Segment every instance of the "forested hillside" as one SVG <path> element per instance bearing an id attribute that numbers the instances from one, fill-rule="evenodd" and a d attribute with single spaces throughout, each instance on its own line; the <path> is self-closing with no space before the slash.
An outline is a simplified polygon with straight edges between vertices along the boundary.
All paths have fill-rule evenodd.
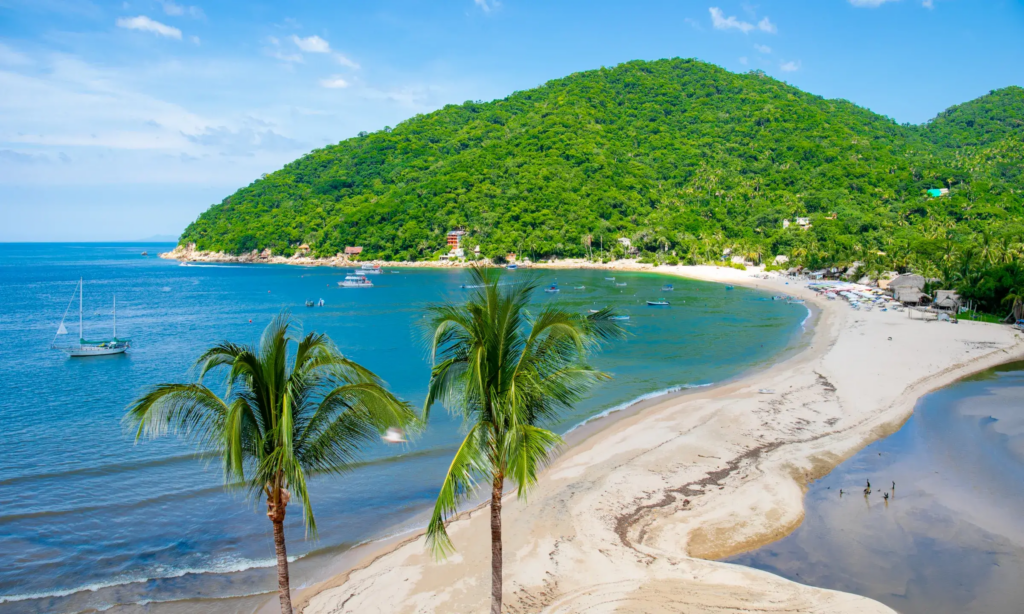
<path id="1" fill-rule="evenodd" d="M 435 258 L 444 251 L 447 230 L 465 228 L 470 246 L 480 245 L 483 256 L 500 257 L 510 251 L 533 256 L 611 256 L 617 237 L 628 237 L 647 259 L 697 261 L 717 259 L 727 247 L 759 259 L 781 254 L 811 267 L 870 259 L 875 267 L 941 266 L 940 256 L 985 241 L 1000 248 L 1000 260 L 1009 261 L 1020 243 L 1024 205 L 1024 88 L 1010 87 L 949 109 L 924 126 L 902 125 L 843 100 L 824 100 L 759 73 L 735 74 L 699 61 L 676 59 L 651 62 L 637 61 L 572 75 L 494 102 L 456 105 L 315 151 L 240 190 L 200 216 L 180 238 L 204 250 L 239 252 L 267 248 L 286 256 L 304 242 L 319 256 L 333 255 L 349 245 L 364 246 L 363 258 L 418 260 Z M 783 228 L 783 219 L 811 217 L 811 229 Z M 949 188 L 948 196 L 929 198 L 926 189 Z"/>

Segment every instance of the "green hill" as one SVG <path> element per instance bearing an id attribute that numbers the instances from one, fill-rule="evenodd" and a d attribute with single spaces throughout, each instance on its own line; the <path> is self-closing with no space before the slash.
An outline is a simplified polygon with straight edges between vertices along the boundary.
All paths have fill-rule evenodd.
<path id="1" fill-rule="evenodd" d="M 628 237 L 647 258 L 701 261 L 719 258 L 726 246 L 761 259 L 780 253 L 809 266 L 846 263 L 886 254 L 876 266 L 905 268 L 919 258 L 931 258 L 943 242 L 959 245 L 983 233 L 1019 243 L 1024 197 L 1021 154 L 1024 89 L 1011 87 L 953 108 L 923 126 L 902 125 L 846 101 L 821 99 L 759 73 L 735 74 L 696 60 L 638 61 L 576 74 L 491 102 L 456 105 L 314 151 L 238 191 L 201 215 L 182 235 L 181 243 L 195 242 L 199 249 L 239 253 L 266 248 L 287 256 L 303 242 L 318 256 L 333 255 L 349 245 L 364 246 L 364 258 L 418 260 L 435 258 L 445 250 L 446 231 L 462 227 L 484 256 L 499 257 L 511 251 L 534 256 L 579 257 L 603 245 L 609 257 L 618 237 Z M 783 220 L 810 217 L 811 229 L 783 228 Z M 930 188 L 949 188 L 948 196 L 928 198 Z"/>

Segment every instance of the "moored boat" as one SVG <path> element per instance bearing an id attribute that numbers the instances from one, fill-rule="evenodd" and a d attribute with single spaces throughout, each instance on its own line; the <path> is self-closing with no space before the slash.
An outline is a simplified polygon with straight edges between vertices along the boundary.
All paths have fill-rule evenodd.
<path id="1" fill-rule="evenodd" d="M 373 283 L 363 275 L 355 274 L 351 275 L 347 275 L 343 281 L 338 281 L 338 286 L 346 288 L 369 288 L 373 287 Z"/>
<path id="2" fill-rule="evenodd" d="M 560 292 L 560 290 L 557 285 L 558 284 L 553 284 L 549 287 L 544 289 L 546 290 L 543 290 L 548 293 L 556 293 Z"/>
<path id="3" fill-rule="evenodd" d="M 617 287 L 624 287 L 628 284 L 625 282 L 616 282 L 614 285 Z"/>
<path id="4" fill-rule="evenodd" d="M 365 263 L 361 265 L 360 269 L 356 270 L 356 274 L 362 275 L 373 274 L 381 274 L 383 270 L 380 265 L 375 265 L 371 263 Z"/>
<path id="5" fill-rule="evenodd" d="M 84 284 L 81 278 L 75 293 L 79 296 L 79 344 L 75 346 L 55 346 L 57 336 L 65 335 L 69 333 L 63 324 L 76 294 L 73 294 L 53 340 L 51 344 L 51 348 L 63 351 L 70 357 L 83 357 L 109 355 L 124 353 L 130 347 L 131 339 L 119 339 L 116 335 L 116 295 L 113 300 L 113 334 L 111 339 L 92 341 L 84 339 L 83 312 L 83 294 Z"/>
<path id="6" fill-rule="evenodd" d="M 518 265 L 514 263 L 509 263 L 505 266 L 507 270 L 516 270 L 518 267 Z"/>
<path id="7" fill-rule="evenodd" d="M 666 284 L 662 286 L 662 291 L 674 291 L 674 287 L 673 284 Z"/>
<path id="8" fill-rule="evenodd" d="M 648 306 L 669 306 L 670 304 L 666 299 L 660 299 L 655 301 L 650 300 L 646 301 Z"/>
<path id="9" fill-rule="evenodd" d="M 630 319 L 630 316 L 626 315 L 617 315 L 615 316 L 611 316 L 608 318 L 609 320 L 620 321 L 625 321 Z"/>

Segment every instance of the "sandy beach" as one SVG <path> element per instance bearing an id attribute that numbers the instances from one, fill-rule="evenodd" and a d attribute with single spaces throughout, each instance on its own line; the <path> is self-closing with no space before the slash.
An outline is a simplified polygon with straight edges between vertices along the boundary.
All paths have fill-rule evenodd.
<path id="1" fill-rule="evenodd" d="M 820 300 L 800 282 L 761 278 L 760 272 L 713 267 L 659 267 L 656 271 L 696 279 L 745 285 L 804 298 L 817 309 L 802 347 L 780 363 L 725 384 L 665 399 L 590 424 L 546 471 L 526 502 L 507 495 L 504 511 L 505 559 L 505 609 L 509 612 L 859 612 L 892 612 L 888 607 L 862 597 L 804 586 L 761 571 L 714 561 L 779 539 L 802 521 L 805 484 L 827 472 L 870 442 L 894 432 L 908 418 L 918 397 L 971 373 L 1024 356 L 1022 338 L 1009 327 L 969 322 L 956 324 L 910 320 L 905 312 L 853 311 L 845 302 Z M 489 532 L 487 512 L 478 509 L 463 514 L 449 529 L 459 553 L 442 562 L 433 561 L 420 535 L 367 546 L 345 558 L 353 566 L 323 583 L 298 592 L 298 606 L 308 614 L 372 612 L 485 612 L 489 587 Z M 649 267 L 618 263 L 607 268 L 645 270 Z"/>

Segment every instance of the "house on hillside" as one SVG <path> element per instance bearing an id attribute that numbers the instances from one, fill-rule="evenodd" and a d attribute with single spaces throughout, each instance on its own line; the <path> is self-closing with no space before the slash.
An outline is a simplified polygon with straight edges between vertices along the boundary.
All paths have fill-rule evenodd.
<path id="1" fill-rule="evenodd" d="M 927 192 L 928 195 L 933 198 L 937 198 L 948 195 L 950 189 L 944 188 L 938 188 L 936 189 L 928 189 Z"/>
<path id="2" fill-rule="evenodd" d="M 453 249 L 461 248 L 461 244 L 462 238 L 466 233 L 462 230 L 452 230 L 447 233 L 447 246 Z"/>
<path id="3" fill-rule="evenodd" d="M 344 252 L 344 256 L 357 256 L 361 254 L 364 248 L 360 246 L 346 246 Z"/>

